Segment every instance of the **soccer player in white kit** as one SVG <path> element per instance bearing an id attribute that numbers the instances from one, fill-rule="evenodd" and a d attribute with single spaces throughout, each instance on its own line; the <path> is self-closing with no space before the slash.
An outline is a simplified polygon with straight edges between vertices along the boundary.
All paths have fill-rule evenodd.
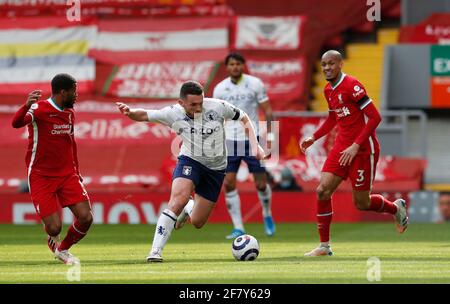
<path id="1" fill-rule="evenodd" d="M 226 123 L 226 135 L 228 151 L 228 163 L 226 176 L 224 182 L 226 194 L 226 202 L 228 210 L 234 226 L 233 231 L 225 238 L 233 239 L 245 233 L 241 212 L 240 199 L 236 186 L 236 178 L 240 165 L 241 161 L 245 161 L 255 180 L 255 184 L 262 207 L 262 211 L 265 229 L 265 233 L 271 237 L 275 232 L 275 225 L 272 217 L 271 208 L 272 193 L 270 187 L 267 182 L 267 176 L 265 168 L 261 165 L 260 161 L 253 156 L 249 154 L 249 142 L 246 136 L 245 131 L 241 124 L 231 121 Z M 275 136 L 271 131 L 272 111 L 264 85 L 259 78 L 243 73 L 245 64 L 245 59 L 240 53 L 231 53 L 225 58 L 225 63 L 229 76 L 214 87 L 213 97 L 218 99 L 225 100 L 244 111 L 248 114 L 255 129 L 258 133 L 258 111 L 260 107 L 263 110 L 267 124 L 267 129 L 268 149 Z"/>
<path id="2" fill-rule="evenodd" d="M 195 81 L 188 81 L 183 84 L 180 91 L 180 98 L 177 104 L 158 110 L 130 109 L 126 104 L 116 103 L 123 114 L 136 121 L 149 122 L 157 122 L 169 127 L 177 133 L 182 139 L 182 144 L 178 159 L 177 165 L 173 173 L 171 194 L 167 209 L 163 211 L 157 222 L 152 246 L 146 262 L 162 262 L 162 251 L 174 228 L 181 228 L 189 217 L 196 228 L 201 228 L 207 221 L 218 199 L 221 189 L 227 164 L 224 123 L 228 120 L 238 121 L 248 126 L 249 138 L 252 143 L 252 151 L 257 159 L 264 159 L 264 151 L 257 143 L 256 134 L 246 113 L 225 101 L 211 98 L 204 98 L 203 87 Z M 188 199 L 195 190 L 194 200 Z"/>

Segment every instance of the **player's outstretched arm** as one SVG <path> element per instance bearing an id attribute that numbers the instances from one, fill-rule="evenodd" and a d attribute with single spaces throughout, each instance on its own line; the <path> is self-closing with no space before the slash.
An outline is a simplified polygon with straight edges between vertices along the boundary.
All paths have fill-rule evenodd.
<path id="1" fill-rule="evenodd" d="M 306 149 L 310 147 L 315 141 L 314 135 L 313 135 L 306 138 L 302 139 L 300 144 L 301 152 L 304 154 L 306 154 Z"/>
<path id="2" fill-rule="evenodd" d="M 269 101 L 265 101 L 267 102 L 260 103 L 259 105 L 261 109 L 262 109 L 265 116 L 267 127 L 267 148 L 270 150 L 272 147 L 272 143 L 275 139 L 272 130 L 273 112 L 270 104 Z"/>
<path id="3" fill-rule="evenodd" d="M 33 117 L 31 113 L 28 112 L 28 111 L 32 105 L 40 99 L 42 90 L 35 90 L 31 92 L 30 92 L 27 99 L 26 103 L 17 111 L 13 118 L 12 124 L 13 128 L 20 128 L 24 126 L 25 126 L 33 121 Z"/>
<path id="4" fill-rule="evenodd" d="M 250 143 L 250 145 L 252 148 L 252 154 L 259 160 L 265 159 L 271 156 L 269 155 L 266 156 L 264 150 L 259 144 L 257 138 L 256 133 L 250 120 L 250 119 L 246 113 L 243 113 L 243 115 L 241 119 L 241 121 L 244 125 L 244 126 L 248 131 L 248 135 Z"/>
<path id="5" fill-rule="evenodd" d="M 124 104 L 126 103 L 116 102 L 116 104 L 121 113 L 133 120 L 138 121 L 148 121 L 147 111 L 143 109 L 131 109 L 128 105 Z"/>
<path id="6" fill-rule="evenodd" d="M 300 146 L 302 153 L 306 154 L 306 149 L 312 145 L 315 141 L 327 134 L 334 128 L 337 122 L 336 117 L 334 112 L 330 111 L 328 117 L 315 133 L 312 136 L 302 139 L 300 143 Z"/>

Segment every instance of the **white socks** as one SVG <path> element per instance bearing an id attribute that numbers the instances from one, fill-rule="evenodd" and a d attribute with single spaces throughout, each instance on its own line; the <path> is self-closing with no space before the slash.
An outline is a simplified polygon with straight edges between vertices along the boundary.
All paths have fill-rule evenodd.
<path id="1" fill-rule="evenodd" d="M 177 215 L 168 209 L 165 209 L 162 213 L 157 222 L 156 229 L 154 236 L 152 247 L 152 251 L 162 251 L 174 228 L 177 217 Z"/>
<path id="2" fill-rule="evenodd" d="M 258 191 L 258 196 L 262 206 L 263 217 L 271 216 L 271 205 L 272 193 L 271 189 L 269 185 L 266 185 L 266 187 L 265 191 Z"/>
<path id="3" fill-rule="evenodd" d="M 190 218 L 192 215 L 192 214 L 194 206 L 194 201 L 193 199 L 189 199 L 188 203 L 186 205 L 183 210 L 184 210 L 184 211 Z"/>
<path id="4" fill-rule="evenodd" d="M 237 190 L 236 189 L 232 191 L 227 193 L 226 192 L 225 198 L 227 207 L 235 229 L 238 229 L 244 231 L 244 228 L 242 220 L 241 209 L 240 198 Z"/>
<path id="5" fill-rule="evenodd" d="M 320 247 L 325 248 L 330 248 L 330 246 L 329 242 L 321 242 L 320 245 Z"/>

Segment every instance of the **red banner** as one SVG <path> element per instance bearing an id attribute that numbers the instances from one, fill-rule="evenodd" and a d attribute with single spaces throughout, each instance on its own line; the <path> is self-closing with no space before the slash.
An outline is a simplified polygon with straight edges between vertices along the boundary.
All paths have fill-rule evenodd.
<path id="1" fill-rule="evenodd" d="M 60 16 L 66 16 L 69 10 L 80 9 L 80 16 L 94 16 L 98 15 L 109 16 L 128 16 L 132 17 L 147 16 L 203 16 L 207 15 L 220 16 L 227 16 L 232 14 L 230 7 L 226 5 L 225 0 L 136 0 L 82 0 L 75 4 L 76 1 L 58 0 L 44 0 L 40 1 L 24 0 L 5 0 L 0 2 L 0 16 L 4 17 L 33 16 L 41 16 L 45 15 Z"/>
<path id="2" fill-rule="evenodd" d="M 90 196 L 94 217 L 94 224 L 118 224 L 122 223 L 141 224 L 155 224 L 161 212 L 166 208 L 170 194 L 153 192 L 141 193 L 98 193 L 90 192 Z M 273 192 L 272 211 L 274 219 L 277 223 L 285 222 L 316 222 L 316 193 L 303 193 Z M 28 194 L 5 194 L 0 197 L 0 223 L 27 224 L 36 224 L 40 223 Z M 364 212 L 357 210 L 352 201 L 352 193 L 338 192 L 333 196 L 333 207 L 334 211 L 333 222 L 387 221 L 392 221 L 392 216 L 373 212 Z M 242 214 L 244 222 L 253 222 L 262 223 L 261 206 L 256 193 L 241 193 Z M 230 223 L 230 218 L 222 194 L 210 218 L 208 223 Z M 68 224 L 72 222 L 73 217 L 69 209 L 65 208 L 62 213 L 63 222 Z M 388 198 L 392 200 L 401 197 L 408 199 L 407 193 L 389 193 Z"/>
<path id="3" fill-rule="evenodd" d="M 176 135 L 169 128 L 160 124 L 150 123 L 138 123 L 124 116 L 119 113 L 115 104 L 111 103 L 108 108 L 100 103 L 90 103 L 89 108 L 92 112 L 86 112 L 82 110 L 89 106 L 81 102 L 81 105 L 76 105 L 75 136 L 78 144 L 84 146 L 112 146 L 119 147 L 124 144 L 136 146 L 151 145 L 170 145 Z M 27 142 L 28 134 L 27 128 L 16 129 L 5 127 L 7 128 L 0 128 L 0 146 L 13 145 L 18 145 L 25 146 Z M 0 124 L 4 126 L 11 126 L 12 114 L 0 113 Z M 144 104 L 145 108 L 158 108 L 153 105 Z M 92 110 L 96 107 L 104 110 L 101 112 L 96 112 Z M 131 107 L 138 107 L 138 104 L 130 104 Z M 104 112 L 109 108 L 113 112 Z M 19 107 L 11 107 L 11 110 Z"/>
<path id="4" fill-rule="evenodd" d="M 170 190 L 172 172 L 175 166 L 180 142 L 168 128 L 157 124 L 137 123 L 119 114 L 113 103 L 80 102 L 76 106 L 75 134 L 77 139 L 80 170 L 85 179 L 84 183 L 93 190 L 107 189 L 116 191 L 152 189 L 159 191 Z M 280 157 L 267 161 L 267 168 L 275 183 L 279 182 L 282 170 L 286 167 L 292 172 L 297 183 L 304 192 L 314 192 L 319 182 L 320 172 L 334 138 L 332 134 L 320 140 L 308 149 L 307 157 L 301 155 L 298 146 L 300 138 L 311 135 L 321 122 L 319 117 L 301 118 L 280 118 Z M 6 127 L 0 129 L 0 169 L 0 189 L 11 191 L 26 186 L 26 170 L 24 162 L 28 133 L 26 128 L 16 129 Z M 383 157 L 379 160 L 374 187 L 375 191 L 411 191 L 421 189 L 426 162 L 421 159 Z M 238 174 L 239 188 L 244 191 L 254 191 L 254 183 L 244 163 Z M 1 106 L 0 125 L 10 126 L 12 115 L 19 106 Z M 132 107 L 153 108 L 161 108 L 163 104 L 146 104 L 133 104 Z M 349 183 L 343 183 L 339 190 L 352 191 Z"/>
<path id="5" fill-rule="evenodd" d="M 289 158 L 302 156 L 299 146 L 300 139 L 313 135 L 312 134 L 316 131 L 326 118 L 325 116 L 321 117 L 282 117 L 278 119 L 279 123 L 280 133 L 279 142 L 280 140 L 280 154 L 285 157 Z M 336 128 L 327 135 L 320 139 L 312 146 L 308 150 L 308 154 L 314 156 L 326 156 L 329 151 L 330 151 L 333 144 L 336 133 Z"/>
<path id="6" fill-rule="evenodd" d="M 203 84 L 206 89 L 213 75 L 217 63 L 213 61 L 192 61 L 188 62 L 154 62 L 142 64 L 128 64 L 119 66 L 110 86 L 105 91 L 105 93 L 121 97 L 165 98 L 178 98 L 181 85 L 186 81 L 193 79 Z"/>
<path id="7" fill-rule="evenodd" d="M 400 33 L 399 41 L 403 43 L 420 43 L 443 44 L 448 44 L 450 41 L 450 13 L 437 13 L 432 15 L 424 21 L 417 25 L 409 26 L 402 26 Z"/>
<path id="8" fill-rule="evenodd" d="M 228 19 L 216 17 L 186 17 L 185 18 L 145 19 L 100 20 L 98 24 L 98 34 L 95 42 L 89 50 L 89 55 L 98 61 L 115 64 L 166 62 L 223 60 L 228 51 Z"/>
<path id="9" fill-rule="evenodd" d="M 166 170 L 168 163 L 172 164 L 172 149 L 177 153 L 179 141 L 174 140 L 175 134 L 168 128 L 159 124 L 134 122 L 119 113 L 114 103 L 82 102 L 76 105 L 75 135 L 78 147 L 78 154 L 81 172 L 85 178 L 84 184 L 103 189 L 138 189 L 158 187 L 158 189 L 167 189 L 170 185 L 170 176 Z M 27 128 L 15 129 L 10 127 L 13 114 L 19 106 L 1 106 L 0 110 L 5 110 L 0 115 L 0 124 L 6 127 L 0 129 L 0 172 L 0 188 L 13 190 L 26 185 L 26 171 L 24 159 L 26 151 L 28 133 Z M 149 108 L 161 108 L 164 103 L 147 104 L 129 104 L 133 107 Z"/>
<path id="10" fill-rule="evenodd" d="M 303 90 L 304 92 L 305 66 L 303 58 L 294 57 L 290 58 L 267 58 L 267 59 L 248 57 L 247 62 L 247 66 L 251 75 L 258 77 L 262 80 L 265 86 L 271 102 L 279 108 L 284 108 L 279 105 L 281 104 L 290 103 L 300 100 Z"/>
<path id="11" fill-rule="evenodd" d="M 100 6 L 109 5 L 124 7 L 137 5 L 156 6 L 166 5 L 169 6 L 192 5 L 213 4 L 224 4 L 226 0 L 169 0 L 171 1 L 164 0 L 82 0 L 82 5 L 89 7 L 96 7 Z M 9 7 L 28 8 L 33 8 L 55 6 L 67 6 L 67 0 L 38 0 L 40 1 L 32 0 L 4 0 L 0 3 L 0 7 L 11 8 Z"/>
<path id="12" fill-rule="evenodd" d="M 296 50 L 300 48 L 302 39 L 301 34 L 305 17 L 299 16 L 268 17 L 256 16 L 237 16 L 235 22 L 235 35 L 233 44 L 233 48 L 243 50 L 241 49 L 252 50 Z"/>

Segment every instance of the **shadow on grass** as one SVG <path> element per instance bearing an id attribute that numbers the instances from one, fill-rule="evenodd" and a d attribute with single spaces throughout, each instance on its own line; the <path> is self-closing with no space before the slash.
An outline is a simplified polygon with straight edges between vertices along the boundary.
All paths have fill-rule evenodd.
<path id="1" fill-rule="evenodd" d="M 205 257 L 193 258 L 166 258 L 163 263 L 147 263 L 145 258 L 139 259 L 132 258 L 128 259 L 108 260 L 103 260 L 81 259 L 81 266 L 110 266 L 133 265 L 156 265 L 179 264 L 203 264 L 234 263 L 244 265 L 248 265 L 264 263 L 278 263 L 281 265 L 284 263 L 332 263 L 341 262 L 345 263 L 352 262 L 366 262 L 369 257 L 319 257 L 305 257 L 300 255 L 298 256 L 272 257 L 260 257 L 256 260 L 243 262 L 235 260 L 231 258 L 209 258 Z M 413 262 L 417 262 L 421 263 L 432 262 L 450 263 L 450 257 L 415 257 L 411 258 L 401 257 L 387 257 L 379 256 L 381 262 L 401 262 L 405 264 Z M 47 259 L 45 260 L 32 261 L 16 260 L 0 261 L 0 267 L 15 266 L 47 266 L 64 265 L 55 260 Z"/>

